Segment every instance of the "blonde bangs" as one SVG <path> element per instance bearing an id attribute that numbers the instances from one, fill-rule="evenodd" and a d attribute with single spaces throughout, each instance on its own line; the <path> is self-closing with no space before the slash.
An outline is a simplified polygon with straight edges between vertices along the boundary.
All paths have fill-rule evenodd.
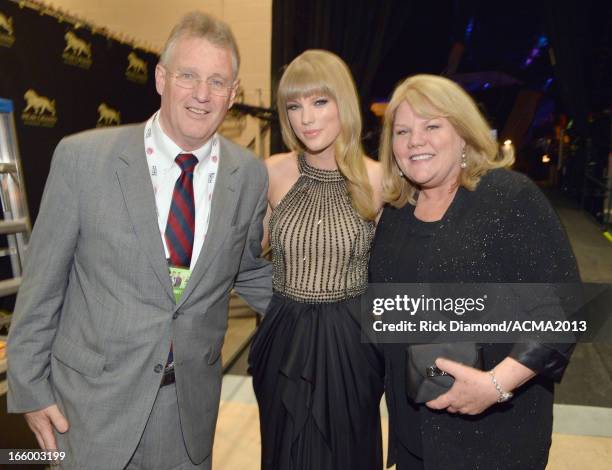
<path id="1" fill-rule="evenodd" d="M 330 98 L 335 99 L 335 95 L 329 86 L 329 81 L 322 70 L 317 70 L 318 67 L 311 63 L 306 61 L 296 63 L 292 63 L 287 68 L 282 78 L 279 86 L 278 95 L 279 102 L 287 103 L 287 102 L 295 99 L 317 95 L 323 95 Z"/>

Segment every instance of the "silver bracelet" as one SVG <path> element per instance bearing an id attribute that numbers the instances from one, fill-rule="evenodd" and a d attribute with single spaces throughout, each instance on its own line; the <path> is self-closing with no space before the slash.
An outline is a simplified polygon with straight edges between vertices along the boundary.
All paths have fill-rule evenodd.
<path id="1" fill-rule="evenodd" d="M 498 396 L 497 403 L 501 403 L 505 402 L 509 400 L 513 397 L 513 393 L 504 391 L 503 389 L 496 379 L 493 370 L 491 370 L 487 372 L 491 377 L 492 382 L 495 387 L 497 392 L 498 392 Z"/>

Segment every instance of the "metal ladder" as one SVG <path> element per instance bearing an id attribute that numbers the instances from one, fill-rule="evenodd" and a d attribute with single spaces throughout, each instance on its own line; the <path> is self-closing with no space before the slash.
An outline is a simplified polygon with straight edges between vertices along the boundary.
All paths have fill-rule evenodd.
<path id="1" fill-rule="evenodd" d="M 22 264 L 31 232 L 31 223 L 29 215 L 22 168 L 17 143 L 12 101 L 0 98 L 0 200 L 3 216 L 0 220 L 0 235 L 5 235 L 7 240 L 7 247 L 0 247 L 0 257 L 9 256 L 12 276 L 7 279 L 0 280 L 0 297 L 8 296 L 17 293 L 21 284 Z M 6 359 L 0 358 L 0 377 L 4 378 L 4 373 L 6 369 Z M 0 395 L 6 391 L 6 380 L 0 380 Z M 7 317 L 1 317 L 0 322 L 7 323 Z M 6 337 L 0 336 L 0 340 L 6 341 Z"/>
<path id="2" fill-rule="evenodd" d="M 15 294 L 18 290 L 21 282 L 22 264 L 31 232 L 31 223 L 28 208 L 21 162 L 18 149 L 13 112 L 13 105 L 11 100 L 0 99 L 0 201 L 4 217 L 0 221 L 0 234 L 6 235 L 8 247 L 0 249 L 0 256 L 10 256 L 12 272 L 12 278 L 0 281 L 0 296 Z"/>

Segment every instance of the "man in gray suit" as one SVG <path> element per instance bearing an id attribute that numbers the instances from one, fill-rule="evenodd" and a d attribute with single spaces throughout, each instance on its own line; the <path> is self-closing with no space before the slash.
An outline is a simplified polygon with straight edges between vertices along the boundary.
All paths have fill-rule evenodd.
<path id="1" fill-rule="evenodd" d="M 85 132 L 62 140 L 55 151 L 39 214 L 31 240 L 8 343 L 9 412 L 24 413 L 42 448 L 58 448 L 66 452 L 65 469 L 174 469 L 211 468 L 211 452 L 221 390 L 221 350 L 226 329 L 229 296 L 232 287 L 258 311 L 263 313 L 271 296 L 271 268 L 260 256 L 262 221 L 267 205 L 267 177 L 264 167 L 251 154 L 215 133 L 235 98 L 239 57 L 234 37 L 226 24 L 198 12 L 185 16 L 171 34 L 155 72 L 156 86 L 161 98 L 161 109 L 145 124 Z"/>

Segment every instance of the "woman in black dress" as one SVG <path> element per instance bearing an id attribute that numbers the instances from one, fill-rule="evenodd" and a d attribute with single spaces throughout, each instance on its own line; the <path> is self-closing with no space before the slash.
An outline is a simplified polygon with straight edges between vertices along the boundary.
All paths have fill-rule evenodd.
<path id="1" fill-rule="evenodd" d="M 428 75 L 417 75 L 406 80 L 397 87 L 386 111 L 380 155 L 384 170 L 384 196 L 392 207 L 385 208 L 378 227 L 370 262 L 370 282 L 418 283 L 555 283 L 580 281 L 569 243 L 556 215 L 543 195 L 528 178 L 505 168 L 511 163 L 510 158 L 497 159 L 497 146 L 484 119 L 470 97 L 456 84 L 445 78 Z M 422 405 L 416 404 L 406 393 L 407 344 L 385 344 L 386 372 L 386 394 L 390 416 L 390 462 L 397 461 L 398 470 L 426 469 L 545 469 L 551 442 L 554 381 L 560 381 L 573 347 L 565 344 L 518 343 L 514 344 L 481 344 L 484 366 L 482 371 L 443 359 L 436 360 L 437 366 L 456 378 L 452 388 L 446 393 Z"/>
<path id="2" fill-rule="evenodd" d="M 367 265 L 377 216 L 382 206 L 381 166 L 364 155 L 360 145 L 361 121 L 356 91 L 348 67 L 337 56 L 325 51 L 309 50 L 294 59 L 283 74 L 278 91 L 278 108 L 283 138 L 290 152 L 273 156 L 266 161 L 269 175 L 269 236 L 273 259 L 273 299 L 254 339 L 249 359 L 260 415 L 262 446 L 262 470 L 382 470 L 382 451 L 379 408 L 383 386 L 383 357 L 375 345 L 361 343 L 359 320 L 359 297 L 367 288 Z"/>

